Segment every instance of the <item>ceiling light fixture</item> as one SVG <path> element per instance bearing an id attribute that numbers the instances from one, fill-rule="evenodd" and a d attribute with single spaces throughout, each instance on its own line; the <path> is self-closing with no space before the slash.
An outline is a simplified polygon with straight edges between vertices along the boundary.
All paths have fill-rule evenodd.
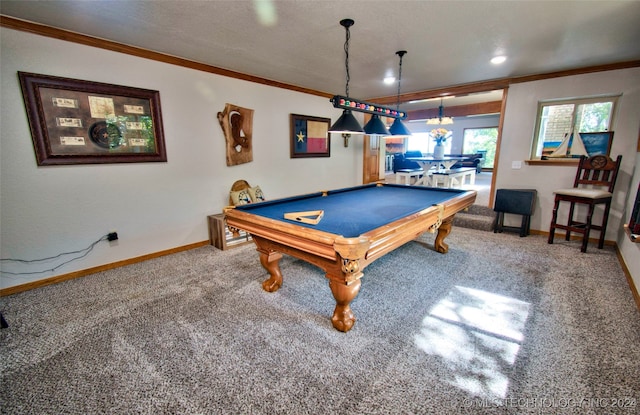
<path id="1" fill-rule="evenodd" d="M 343 101 L 349 108 L 344 110 L 342 115 L 330 128 L 329 132 L 334 132 L 350 134 L 362 134 L 365 132 L 353 115 L 351 110 L 350 101 Z M 350 32 L 349 28 L 355 23 L 352 19 L 344 19 L 339 22 L 345 28 L 346 34 L 346 38 L 344 46 L 345 56 L 346 78 L 346 87 L 345 94 L 347 98 L 349 94 L 349 83 L 350 79 L 349 66 L 349 46 Z"/>
<path id="2" fill-rule="evenodd" d="M 373 115 L 367 124 L 365 124 L 364 129 L 365 134 L 372 135 L 389 135 L 390 133 L 383 121 L 380 119 L 379 115 Z"/>
<path id="3" fill-rule="evenodd" d="M 391 135 L 396 137 L 403 136 L 410 136 L 412 133 L 402 121 L 400 118 L 396 118 L 393 123 L 389 129 Z M 398 82 L 397 101 L 396 109 L 399 113 L 400 97 L 401 86 L 402 64 L 402 60 L 407 51 L 403 50 L 401 51 L 397 51 L 396 54 L 400 57 L 399 62 Z"/>
<path id="4" fill-rule="evenodd" d="M 355 99 L 349 97 L 349 83 L 350 79 L 349 66 L 349 48 L 350 32 L 349 28 L 354 24 L 354 20 L 350 19 L 344 19 L 339 22 L 345 28 L 346 34 L 346 38 L 344 46 L 345 54 L 346 82 L 346 91 L 345 96 L 337 95 L 330 99 L 335 108 L 339 108 L 344 110 L 341 116 L 331 127 L 329 133 L 358 134 L 384 134 L 388 135 L 389 133 L 379 117 L 382 116 L 396 118 L 406 118 L 407 114 L 394 109 L 378 105 Z M 374 115 L 364 131 L 353 115 L 352 111 L 367 113 Z M 378 121 L 384 128 L 384 133 L 379 127 Z M 365 130 L 374 131 L 369 132 Z"/>
<path id="5" fill-rule="evenodd" d="M 442 104 L 442 100 L 441 98 L 441 103 L 439 107 L 438 117 L 435 117 L 427 119 L 426 124 L 431 125 L 440 125 L 453 124 L 453 118 L 444 116 L 444 108 Z"/>
<path id="6" fill-rule="evenodd" d="M 506 60 L 506 56 L 496 56 L 492 58 L 490 62 L 496 65 L 504 63 Z"/>

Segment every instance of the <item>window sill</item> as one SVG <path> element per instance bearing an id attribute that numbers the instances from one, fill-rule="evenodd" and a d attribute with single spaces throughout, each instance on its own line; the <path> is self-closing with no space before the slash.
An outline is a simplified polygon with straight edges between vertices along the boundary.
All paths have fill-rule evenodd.
<path id="1" fill-rule="evenodd" d="M 563 159 L 558 159 L 546 160 L 536 159 L 524 160 L 526 165 L 533 165 L 554 166 L 577 166 L 580 159 L 578 158 L 573 158 L 571 159 L 565 158 Z"/>

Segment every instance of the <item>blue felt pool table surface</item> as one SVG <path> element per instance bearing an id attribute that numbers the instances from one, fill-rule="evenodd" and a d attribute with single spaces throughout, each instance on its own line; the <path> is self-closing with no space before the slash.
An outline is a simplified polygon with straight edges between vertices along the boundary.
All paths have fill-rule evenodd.
<path id="1" fill-rule="evenodd" d="M 367 185 L 329 191 L 325 193 L 321 192 L 245 205 L 236 206 L 236 209 L 267 218 L 287 222 L 301 226 L 343 236 L 347 238 L 356 237 L 370 231 L 423 210 L 431 206 L 443 203 L 464 193 L 464 190 L 387 184 L 381 186 L 371 184 Z M 308 224 L 284 218 L 285 213 L 311 211 L 324 210 L 323 218 L 316 224 Z"/>

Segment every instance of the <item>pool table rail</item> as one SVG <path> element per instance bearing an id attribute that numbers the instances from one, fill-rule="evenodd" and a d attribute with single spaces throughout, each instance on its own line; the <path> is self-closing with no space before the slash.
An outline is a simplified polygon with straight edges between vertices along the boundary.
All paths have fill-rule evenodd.
<path id="1" fill-rule="evenodd" d="M 301 227 L 297 223 L 280 221 L 258 216 L 230 207 L 224 209 L 226 225 L 232 229 L 240 229 L 246 231 L 252 235 L 262 237 L 280 243 L 288 245 L 294 245 L 300 249 L 331 260 L 336 257 L 333 245 L 337 236 L 327 232 Z"/>
<path id="2" fill-rule="evenodd" d="M 446 206 L 440 205 L 433 205 L 418 212 L 376 229 L 362 235 L 369 237 L 372 242 L 366 257 L 369 263 L 402 245 L 417 238 L 426 232 L 450 233 L 450 228 L 455 214 L 471 205 L 476 200 L 476 191 L 462 194 L 451 200 Z M 435 250 L 441 253 L 446 253 L 448 249 L 447 245 L 442 242 L 446 234 L 436 238 Z"/>

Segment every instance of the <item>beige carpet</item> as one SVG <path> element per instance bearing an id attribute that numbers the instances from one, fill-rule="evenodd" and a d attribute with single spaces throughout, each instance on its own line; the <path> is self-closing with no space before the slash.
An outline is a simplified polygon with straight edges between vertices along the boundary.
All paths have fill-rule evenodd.
<path id="1" fill-rule="evenodd" d="M 335 331 L 329 320 L 335 303 L 321 270 L 287 256 L 281 262 L 285 285 L 276 293 L 266 293 L 260 286 L 266 275 L 251 244 L 223 252 L 209 246 L 2 298 L 0 307 L 11 327 L 0 330 L 0 413 L 5 414 L 544 414 L 637 414 L 640 400 L 640 317 L 613 248 L 579 253 L 579 242 L 560 241 L 550 246 L 543 237 L 497 234 L 456 227 L 447 239 L 451 250 L 445 256 L 432 251 L 433 234 L 425 234 L 366 267 L 361 292 L 351 305 L 359 321 L 349 333 Z"/>

